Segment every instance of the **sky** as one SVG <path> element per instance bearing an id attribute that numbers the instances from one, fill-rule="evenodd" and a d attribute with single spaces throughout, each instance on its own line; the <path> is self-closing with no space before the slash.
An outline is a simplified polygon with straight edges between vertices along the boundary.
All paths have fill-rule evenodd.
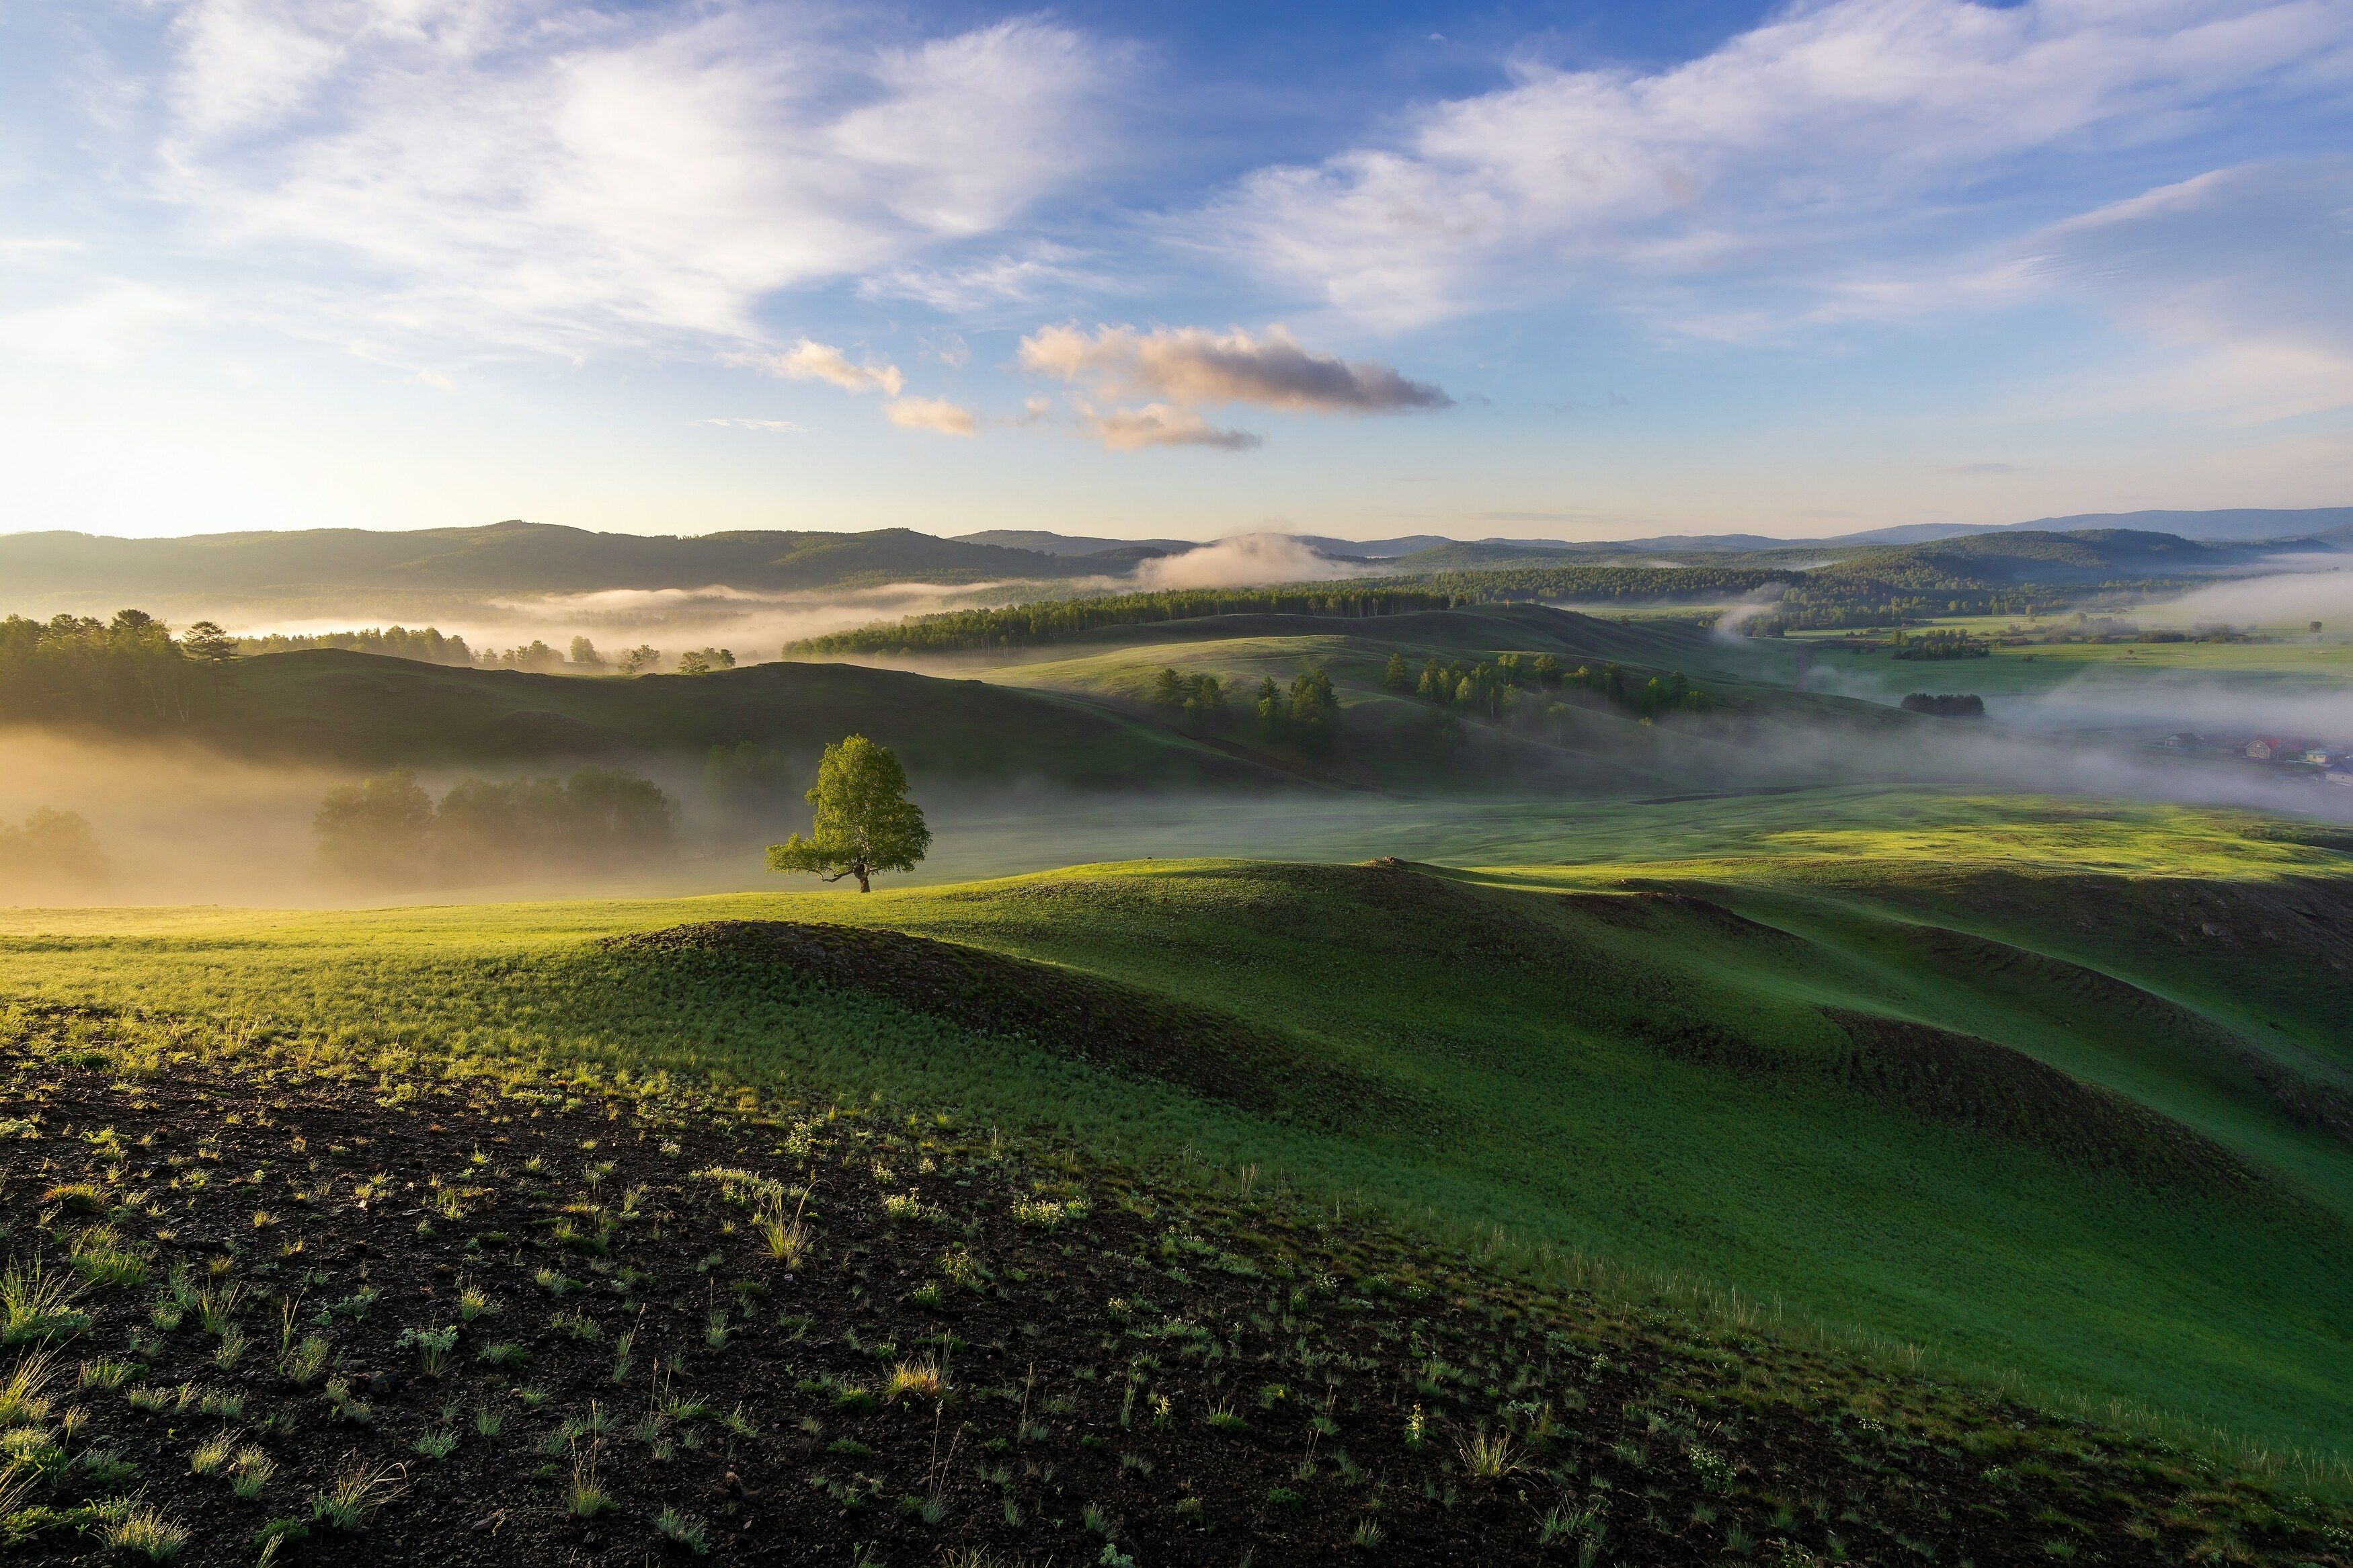
<path id="1" fill-rule="evenodd" d="M 1816 0 L 1812 3 L 1062 5 L 573 3 L 549 0 L 0 0 L 0 528 L 151 535 L 255 528 L 456 526 L 513 518 L 637 533 L 899 527 L 1208 538 L 1245 531 L 1588 539 L 1736 531 L 1811 538 L 1904 522 L 1999 522 L 2087 510 L 2353 504 L 2353 0 Z"/>

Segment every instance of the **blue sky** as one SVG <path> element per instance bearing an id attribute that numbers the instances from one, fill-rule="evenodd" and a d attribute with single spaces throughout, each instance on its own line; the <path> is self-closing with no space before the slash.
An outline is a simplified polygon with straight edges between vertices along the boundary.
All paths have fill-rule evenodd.
<path id="1" fill-rule="evenodd" d="M 429 527 L 517 517 L 634 531 L 897 526 L 1206 537 L 1243 530 L 1596 538 L 1739 530 L 1804 537 L 1917 521 L 2000 521 L 2073 510 L 2353 502 L 2353 6 L 2343 0 L 1834 0 L 1809 5 L 587 5 L 543 0 L 146 0 L 0 8 L 0 528 L 156 533 L 290 526 Z"/>

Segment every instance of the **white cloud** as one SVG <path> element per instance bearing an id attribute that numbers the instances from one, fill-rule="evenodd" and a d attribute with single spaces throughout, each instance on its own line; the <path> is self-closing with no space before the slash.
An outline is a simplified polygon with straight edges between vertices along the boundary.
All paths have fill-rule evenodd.
<path id="1" fill-rule="evenodd" d="M 945 399 L 908 396 L 899 398 L 886 405 L 886 414 L 892 423 L 904 428 L 924 430 L 941 434 L 971 437 L 976 433 L 976 419 L 971 412 Z"/>
<path id="2" fill-rule="evenodd" d="M 426 332 L 565 352 L 683 333 L 755 339 L 754 306 L 776 289 L 910 263 L 928 246 L 987 234 L 1079 175 L 1104 144 L 1098 98 L 1120 63 L 1064 26 L 1027 18 L 888 48 L 852 37 L 852 18 L 813 8 L 727 0 L 661 12 L 553 0 L 187 0 L 174 24 L 159 187 L 216 247 L 293 270 L 310 307 Z"/>
<path id="3" fill-rule="evenodd" d="M 1391 144 L 1356 148 L 1318 165 L 1263 169 L 1189 223 L 1185 238 L 1224 249 L 1365 318 L 1404 325 L 1606 280 L 1632 290 L 1697 279 L 1832 276 L 1858 242 L 1895 227 L 1966 216 L 1995 201 L 1983 189 L 2033 159 L 2072 159 L 2186 133 L 2228 108 L 2345 84 L 2353 75 L 2353 10 L 2327 0 L 2029 0 L 2001 8 L 1966 0 L 1804 0 L 1701 58 L 1654 72 L 1524 68 L 1511 86 L 1419 110 Z"/>
<path id="4" fill-rule="evenodd" d="M 1081 404 L 1078 409 L 1082 427 L 1100 441 L 1106 450 L 1123 452 L 1159 447 L 1202 447 L 1230 450 L 1248 450 L 1262 444 L 1262 438 L 1250 432 L 1216 427 L 1195 411 L 1156 402 L 1135 408 L 1114 408 L 1098 411 Z"/>
<path id="5" fill-rule="evenodd" d="M 904 377 L 898 368 L 890 363 L 852 364 L 840 349 L 802 337 L 792 350 L 778 355 L 735 356 L 779 375 L 797 380 L 821 380 L 855 394 L 877 390 L 894 397 L 903 389 Z"/>
<path id="6" fill-rule="evenodd" d="M 1099 326 L 1092 336 L 1073 325 L 1043 328 L 1021 341 L 1018 361 L 1025 369 L 1094 385 L 1103 397 L 1156 397 L 1184 407 L 1214 406 L 1236 402 L 1290 411 L 1366 413 L 1449 406 L 1452 401 L 1436 385 L 1409 380 L 1390 366 L 1373 362 L 1350 363 L 1308 351 L 1279 324 L 1258 337 L 1239 327 L 1222 334 L 1193 327 L 1139 331 L 1128 327 Z"/>

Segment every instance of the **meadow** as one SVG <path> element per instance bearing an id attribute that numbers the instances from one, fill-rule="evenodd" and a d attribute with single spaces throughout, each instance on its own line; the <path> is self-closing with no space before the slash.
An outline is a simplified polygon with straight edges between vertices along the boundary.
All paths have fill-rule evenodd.
<path id="1" fill-rule="evenodd" d="M 2353 1344 L 2334 1306 L 2353 1280 L 2342 937 L 2353 917 L 2353 868 L 2325 836 L 2241 813 L 1862 791 L 1842 799 L 1786 795 L 1461 823 L 1462 868 L 1154 860 L 898 890 L 325 912 L 209 910 L 13 911 L 0 917 L 0 991 L 28 1003 L 113 1008 L 420 1065 L 505 1060 L 920 1108 L 1057 1138 L 1088 1157 L 1289 1194 L 1284 1201 L 1473 1247 L 1492 1267 L 1684 1302 L 1743 1296 L 1796 1333 L 1827 1323 L 1850 1342 L 1917 1345 L 1934 1365 L 2059 1399 L 2116 1400 L 2274 1445 L 2342 1452 Z M 1119 1011 L 1194 1008 L 1247 1033 L 1292 1070 L 1207 1083 L 1150 1056 L 1101 1058 L 1084 1038 L 944 1018 L 869 987 L 824 984 L 733 952 L 617 947 L 614 937 L 724 921 L 842 922 L 943 940 L 1119 990 Z"/>

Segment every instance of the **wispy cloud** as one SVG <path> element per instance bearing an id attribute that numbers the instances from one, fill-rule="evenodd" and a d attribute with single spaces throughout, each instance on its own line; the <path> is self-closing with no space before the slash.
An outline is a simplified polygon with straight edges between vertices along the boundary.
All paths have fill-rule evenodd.
<path id="1" fill-rule="evenodd" d="M 299 274 L 311 309 L 365 316 L 385 326 L 568 353 L 684 333 L 756 339 L 758 303 L 776 289 L 911 263 L 929 246 L 987 235 L 1078 176 L 1104 145 L 1098 104 L 1119 60 L 1066 26 L 1026 18 L 889 47 L 860 37 L 820 8 L 730 1 L 663 11 L 537 0 L 192 0 L 174 22 L 157 189 L 185 209 L 202 241 L 249 262 Z"/>
<path id="2" fill-rule="evenodd" d="M 2163 0 L 2140 5 L 2038 0 L 2000 7 L 1961 0 L 1804 0 L 1701 58 L 1653 71 L 1523 67 L 1509 86 L 1414 112 L 1392 142 L 1358 147 L 1321 163 L 1262 169 L 1178 226 L 1182 238 L 1223 250 L 1360 317 L 1397 326 L 1604 285 L 1638 294 L 1687 279 L 1824 282 L 1860 239 L 1887 245 L 1896 231 L 1998 210 L 1999 178 L 2036 159 L 2082 157 L 2182 135 L 2231 107 L 2343 87 L 2353 76 L 2353 10 L 2317 0 Z"/>
<path id="3" fill-rule="evenodd" d="M 886 406 L 885 413 L 892 423 L 902 427 L 954 436 L 971 437 L 976 434 L 977 423 L 975 416 L 968 410 L 944 399 L 918 396 L 899 397 Z"/>
<path id="4" fill-rule="evenodd" d="M 904 376 L 894 364 L 871 361 L 853 364 L 841 349 L 803 338 L 788 352 L 772 355 L 737 355 L 730 357 L 789 379 L 822 381 L 855 394 L 877 390 L 894 397 L 903 389 Z"/>
<path id="5" fill-rule="evenodd" d="M 696 420 L 696 424 L 708 426 L 749 429 L 785 434 L 806 433 L 806 427 L 791 421 L 777 419 L 765 419 L 721 416 Z"/>
<path id="6" fill-rule="evenodd" d="M 1215 426 L 1197 412 L 1156 402 L 1134 408 L 1095 409 L 1082 403 L 1077 408 L 1081 426 L 1110 451 L 1122 452 L 1165 447 L 1198 447 L 1230 450 L 1247 450 L 1262 445 L 1262 437 L 1249 432 Z"/>

